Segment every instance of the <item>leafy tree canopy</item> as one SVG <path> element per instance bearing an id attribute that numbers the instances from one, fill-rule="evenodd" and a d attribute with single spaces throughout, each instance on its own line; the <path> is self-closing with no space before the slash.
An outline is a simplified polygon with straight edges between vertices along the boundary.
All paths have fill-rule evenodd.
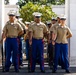
<path id="1" fill-rule="evenodd" d="M 20 7 L 20 8 L 25 5 L 25 4 L 29 2 L 33 2 L 35 4 L 43 4 L 47 5 L 49 3 L 50 4 L 57 5 L 61 5 L 65 4 L 65 0 L 19 0 L 19 2 L 17 3 Z"/>
<path id="2" fill-rule="evenodd" d="M 4 0 L 4 4 L 6 5 L 9 4 L 9 0 Z"/>
<path id="3" fill-rule="evenodd" d="M 28 21 L 33 21 L 34 17 L 32 14 L 35 12 L 39 12 L 42 13 L 42 21 L 44 22 L 48 20 L 51 20 L 51 18 L 57 15 L 53 12 L 51 7 L 46 5 L 34 4 L 30 2 L 26 4 L 20 9 L 21 18 L 23 18 L 23 22 Z"/>

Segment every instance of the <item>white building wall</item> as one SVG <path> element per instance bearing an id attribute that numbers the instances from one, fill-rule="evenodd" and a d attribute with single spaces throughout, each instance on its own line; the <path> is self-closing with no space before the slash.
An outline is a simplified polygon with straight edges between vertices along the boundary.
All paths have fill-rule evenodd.
<path id="1" fill-rule="evenodd" d="M 65 10 L 68 18 L 67 19 L 67 23 L 68 23 L 71 30 L 73 34 L 72 38 L 70 40 L 70 63 L 72 66 L 76 66 L 76 0 L 66 0 Z"/>
<path id="2" fill-rule="evenodd" d="M 70 6 L 69 4 L 70 8 L 69 10 L 70 12 L 70 16 L 69 14 L 70 18 L 70 29 L 72 30 L 73 36 L 70 41 L 70 54 L 71 58 L 70 56 L 71 64 L 72 64 L 76 65 L 76 0 L 69 0 L 70 2 Z"/>
<path id="3" fill-rule="evenodd" d="M 4 0 L 0 0 L 0 40 L 1 38 L 1 34 L 4 23 Z"/>
<path id="4" fill-rule="evenodd" d="M 65 14 L 65 5 L 54 5 L 53 4 L 52 9 L 57 15 L 64 14 Z"/>
<path id="5" fill-rule="evenodd" d="M 0 0 L 0 41 L 1 39 L 2 29 L 4 25 L 4 0 Z M 0 44 L 0 62 L 1 60 L 1 42 Z M 0 64 L 1 66 L 1 62 Z"/>

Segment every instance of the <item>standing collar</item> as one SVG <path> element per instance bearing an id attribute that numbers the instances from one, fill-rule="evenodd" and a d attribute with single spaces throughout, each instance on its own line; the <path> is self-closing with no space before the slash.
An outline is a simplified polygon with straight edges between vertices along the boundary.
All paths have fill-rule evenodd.
<path id="1" fill-rule="evenodd" d="M 13 20 L 15 21 L 11 23 L 9 19 L 9 24 L 13 24 L 12 25 L 17 23 L 17 20 Z"/>
<path id="2" fill-rule="evenodd" d="M 64 25 L 66 26 L 62 26 L 60 25 L 61 28 L 66 28 L 68 26 Z"/>

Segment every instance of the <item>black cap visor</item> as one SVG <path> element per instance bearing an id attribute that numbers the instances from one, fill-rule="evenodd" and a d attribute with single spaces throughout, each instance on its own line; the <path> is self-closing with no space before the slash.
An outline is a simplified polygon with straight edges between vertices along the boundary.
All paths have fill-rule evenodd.
<path id="1" fill-rule="evenodd" d="M 52 19 L 52 21 L 58 21 L 56 19 Z"/>
<path id="2" fill-rule="evenodd" d="M 66 20 L 66 18 L 60 18 L 60 20 Z"/>
<path id="3" fill-rule="evenodd" d="M 48 25 L 48 26 L 53 24 L 50 23 L 46 25 Z"/>
<path id="4" fill-rule="evenodd" d="M 40 18 L 42 16 L 35 16 L 36 18 Z"/>
<path id="5" fill-rule="evenodd" d="M 9 16 L 16 16 L 13 14 L 9 14 Z"/>

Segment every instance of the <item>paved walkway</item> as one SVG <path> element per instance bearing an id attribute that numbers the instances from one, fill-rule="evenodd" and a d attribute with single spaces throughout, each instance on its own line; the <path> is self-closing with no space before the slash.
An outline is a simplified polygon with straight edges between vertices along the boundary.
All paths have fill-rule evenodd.
<path id="1" fill-rule="evenodd" d="M 63 70 L 60 68 L 58 68 L 57 73 L 50 73 L 53 71 L 51 70 L 50 69 L 47 64 L 46 66 L 45 64 L 45 70 L 46 72 L 45 73 L 41 73 L 39 69 L 39 68 L 38 64 L 36 67 L 36 71 L 33 73 L 28 73 L 27 65 L 23 64 L 25 65 L 21 68 L 19 73 L 15 73 L 13 67 L 9 70 L 11 71 L 7 73 L 2 72 L 2 70 L 1 66 L 0 67 L 0 75 L 76 75 L 76 67 L 70 67 L 70 69 L 71 73 L 67 74 L 66 72 L 65 74 L 65 70 Z M 0 65 L 1 65 L 1 52 L 0 53 Z M 27 63 L 27 62 L 26 61 L 26 63 Z"/>
<path id="2" fill-rule="evenodd" d="M 0 75 L 76 75 L 76 67 L 70 67 L 70 69 L 71 73 L 67 74 L 69 73 L 65 73 L 65 70 L 63 70 L 60 68 L 58 68 L 57 73 L 50 73 L 53 72 L 49 69 L 48 65 L 45 65 L 45 70 L 46 72 L 45 73 L 41 73 L 38 65 L 37 64 L 36 69 L 34 73 L 28 73 L 27 65 L 24 65 L 20 70 L 20 72 L 19 73 L 15 73 L 13 67 L 9 70 L 11 71 L 6 73 L 2 72 L 1 66 L 0 69 Z"/>

